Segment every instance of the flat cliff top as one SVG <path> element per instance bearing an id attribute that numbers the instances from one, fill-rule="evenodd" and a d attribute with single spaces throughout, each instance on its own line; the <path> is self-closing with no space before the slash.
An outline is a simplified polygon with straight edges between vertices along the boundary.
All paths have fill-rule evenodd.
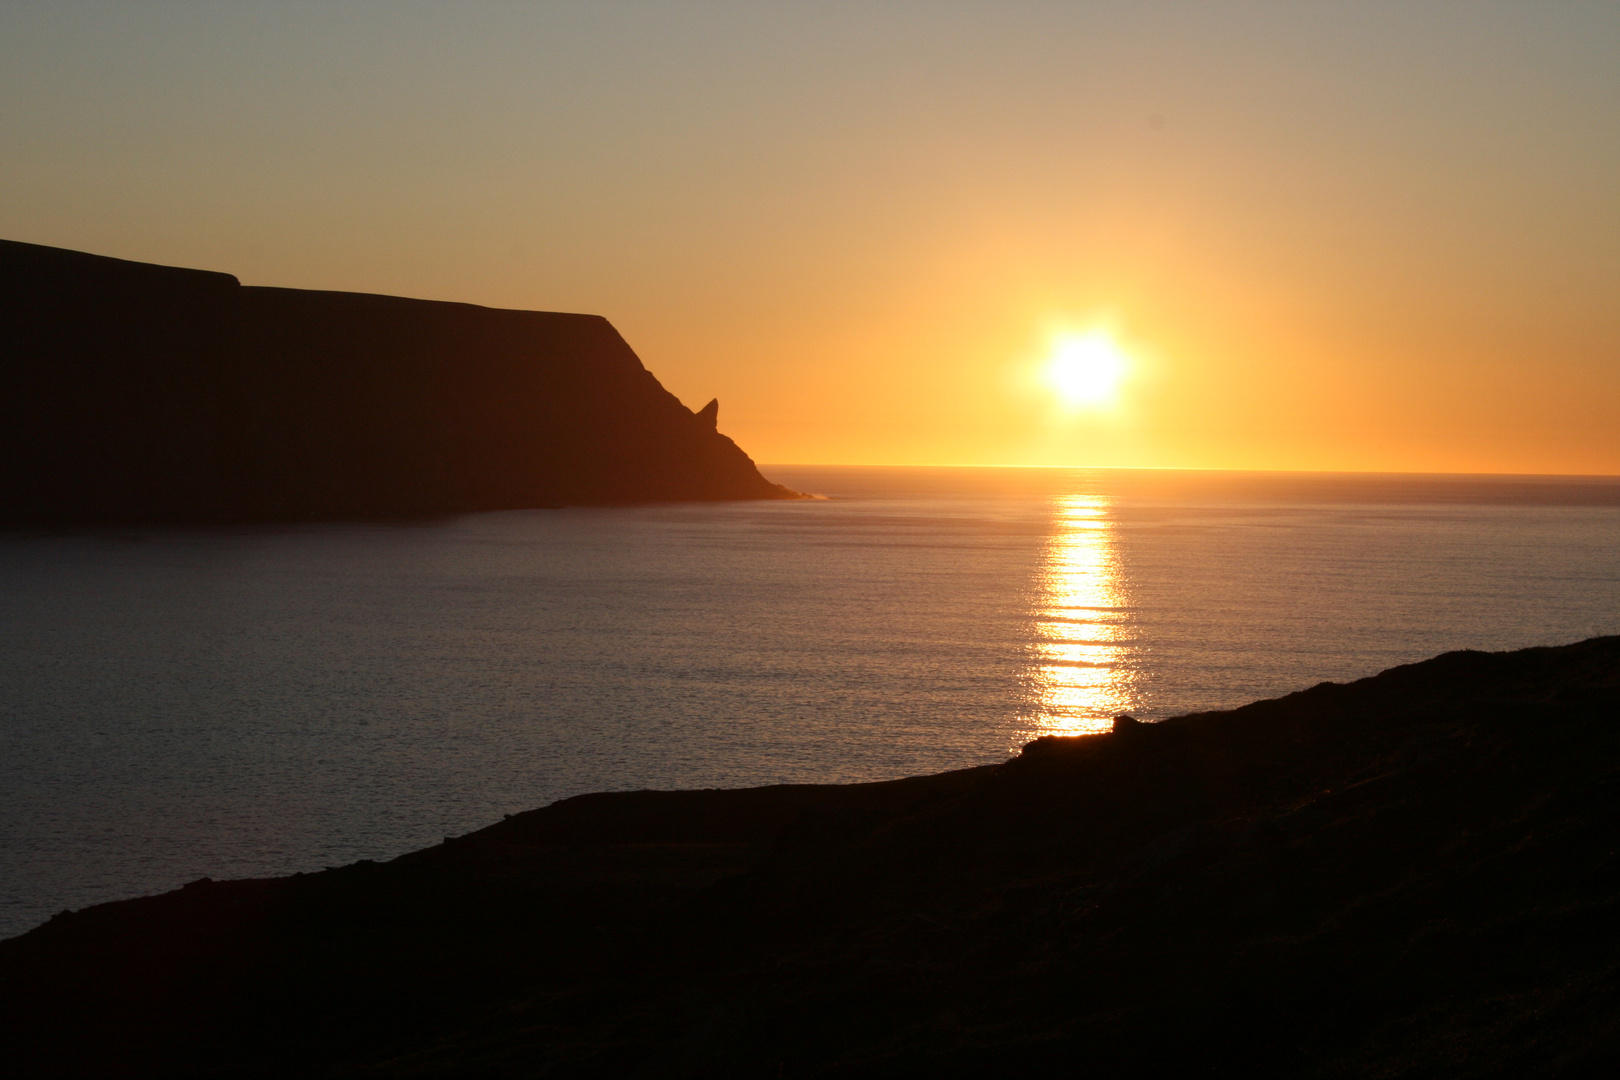
<path id="1" fill-rule="evenodd" d="M 1121 719 L 1112 735 L 1036 741 L 1008 763 L 876 784 L 584 795 L 529 812 L 410 856 L 285 879 L 194 883 L 172 893 L 69 913 L 0 946 L 0 1036 L 28 1074 L 972 1076 L 1095 1069 L 1103 1074 L 1597 1076 L 1620 1061 L 1620 637 L 1503 654 L 1453 653 L 1346 685 L 1326 684 L 1277 700 L 1145 726 Z"/>
<path id="2" fill-rule="evenodd" d="M 674 501 L 795 498 L 796 494 L 763 478 L 747 454 L 717 429 L 717 405 L 695 412 L 667 392 L 608 321 L 597 315 L 518 311 L 369 294 L 241 286 L 231 275 L 139 263 L 0 240 L 0 524 L 29 525 L 291 521 L 428 517 L 483 510 Z"/>

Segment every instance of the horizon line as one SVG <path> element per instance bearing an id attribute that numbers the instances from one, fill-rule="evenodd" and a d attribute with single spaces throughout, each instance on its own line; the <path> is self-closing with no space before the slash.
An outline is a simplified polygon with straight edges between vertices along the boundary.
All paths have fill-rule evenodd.
<path id="1" fill-rule="evenodd" d="M 1278 469 L 1178 466 L 1029 465 L 909 463 L 884 462 L 868 463 L 759 462 L 756 468 L 882 468 L 1116 472 L 1158 472 L 1241 473 L 1269 475 L 1418 477 L 1456 477 L 1620 481 L 1620 474 L 1582 473 L 1337 469 Z"/>

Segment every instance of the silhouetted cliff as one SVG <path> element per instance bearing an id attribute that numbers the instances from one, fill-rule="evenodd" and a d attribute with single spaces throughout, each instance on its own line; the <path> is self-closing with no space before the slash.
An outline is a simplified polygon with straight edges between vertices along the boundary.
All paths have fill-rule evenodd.
<path id="1" fill-rule="evenodd" d="M 0 1043 L 16 1075 L 513 1076 L 1410 1076 L 1487 1077 L 1613 1076 L 1620 1063 L 1620 637 L 1552 649 L 1457 654 L 1236 709 L 1143 725 L 1122 718 L 1111 735 L 1040 739 L 1007 763 L 885 783 L 588 795 L 559 802 L 395 860 L 273 880 L 197 882 L 168 894 L 69 912 L 0 946 Z"/>
<path id="2" fill-rule="evenodd" d="M 713 407 L 696 415 L 660 386 L 610 324 L 599 316 L 503 310 L 383 296 L 240 286 L 230 275 L 136 263 L 0 240 L 0 521 L 15 523 L 296 519 L 410 516 L 551 505 L 793 497 L 793 493 L 764 479 L 739 447 L 715 430 Z"/>

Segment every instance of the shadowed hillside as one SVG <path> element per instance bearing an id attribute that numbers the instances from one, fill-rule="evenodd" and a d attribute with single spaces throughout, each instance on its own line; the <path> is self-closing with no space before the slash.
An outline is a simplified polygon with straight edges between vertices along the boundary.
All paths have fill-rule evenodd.
<path id="1" fill-rule="evenodd" d="M 0 240 L 0 521 L 12 523 L 275 520 L 411 516 L 552 505 L 793 497 L 764 479 L 737 445 L 716 431 L 714 409 L 696 415 L 660 386 L 610 324 L 598 316 L 515 311 L 371 295 L 244 287 L 228 275 L 148 265 Z"/>
<path id="2" fill-rule="evenodd" d="M 0 944 L 0 1041 L 25 1075 L 157 1075 L 960 1076 L 1003 1074 L 1536 1077 L 1613 1075 L 1620 1043 L 1620 637 L 1502 654 L 1461 653 L 1232 710 L 1143 725 L 1122 718 L 1111 735 L 1037 741 L 1008 763 L 878 784 L 590 795 L 569 799 L 395 860 L 270 881 L 197 882 L 167 895 L 86 908 Z"/>

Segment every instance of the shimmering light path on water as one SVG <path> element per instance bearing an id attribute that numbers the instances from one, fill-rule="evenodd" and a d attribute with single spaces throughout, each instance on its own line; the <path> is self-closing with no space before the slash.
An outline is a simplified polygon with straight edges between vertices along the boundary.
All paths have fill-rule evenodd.
<path id="1" fill-rule="evenodd" d="M 1107 500 L 1099 495 L 1071 494 L 1053 499 L 1050 533 L 1039 571 L 1032 648 L 1035 657 L 1026 707 L 1027 729 L 1022 733 L 1031 738 L 1044 734 L 1081 734 L 1109 729 L 1113 717 L 1133 706 L 1134 673 L 1128 657 L 1134 628 L 1126 577 L 1117 548 L 1114 519 Z"/>
<path id="2" fill-rule="evenodd" d="M 20 932 L 59 909 L 174 887 L 190 879 L 282 873 L 401 853 L 555 799 L 590 790 L 881 779 L 998 760 L 1037 734 L 1093 730 L 1121 711 L 1149 720 L 1353 678 L 1459 647 L 1502 649 L 1620 632 L 1620 482 L 970 470 L 776 469 L 769 475 L 827 501 L 494 513 L 434 523 L 188 531 L 147 529 L 0 536 L 0 934 Z"/>

